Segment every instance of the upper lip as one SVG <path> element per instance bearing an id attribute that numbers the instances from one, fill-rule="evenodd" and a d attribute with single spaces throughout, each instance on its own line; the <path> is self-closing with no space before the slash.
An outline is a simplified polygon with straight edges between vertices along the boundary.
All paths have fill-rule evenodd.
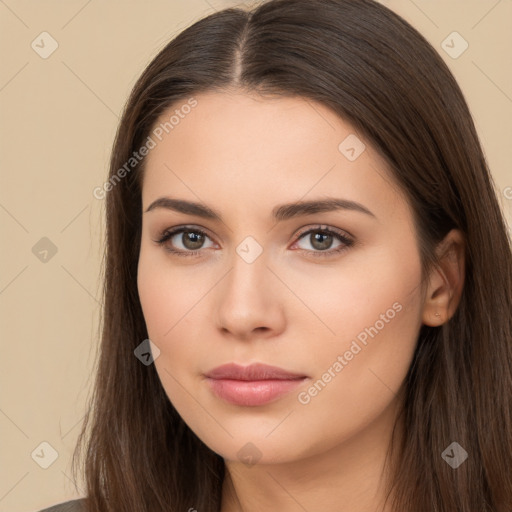
<path id="1" fill-rule="evenodd" d="M 246 381 L 277 380 L 291 380 L 305 378 L 306 375 L 290 372 L 279 367 L 259 363 L 255 363 L 248 366 L 243 366 L 233 363 L 228 363 L 215 368 L 205 374 L 207 378 L 218 379 L 226 379 Z"/>

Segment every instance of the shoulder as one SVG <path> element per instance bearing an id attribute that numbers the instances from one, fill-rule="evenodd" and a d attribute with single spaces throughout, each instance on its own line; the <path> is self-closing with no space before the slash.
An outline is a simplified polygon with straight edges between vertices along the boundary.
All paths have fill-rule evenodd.
<path id="1" fill-rule="evenodd" d="M 79 499 L 76 499 L 61 503 L 39 511 L 40 512 L 85 512 L 85 501 L 84 497 Z"/>

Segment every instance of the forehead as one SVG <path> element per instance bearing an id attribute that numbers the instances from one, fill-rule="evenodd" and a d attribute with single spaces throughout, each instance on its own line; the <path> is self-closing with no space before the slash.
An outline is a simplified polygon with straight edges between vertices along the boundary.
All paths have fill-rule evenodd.
<path id="1" fill-rule="evenodd" d="M 157 136 L 160 148 L 155 148 L 149 156 L 149 165 L 161 155 L 162 151 L 181 149 L 185 150 L 194 146 L 196 151 L 187 158 L 200 157 L 203 152 L 215 149 L 210 162 L 240 159 L 246 163 L 249 159 L 278 161 L 296 159 L 305 155 L 312 157 L 311 150 L 320 149 L 333 155 L 337 154 L 340 138 L 354 132 L 351 126 L 342 120 L 323 105 L 301 97 L 263 97 L 253 93 L 208 92 L 194 97 L 195 107 L 187 107 L 188 100 L 183 100 L 174 104 L 159 119 L 155 125 L 154 131 L 159 129 Z"/>
<path id="2" fill-rule="evenodd" d="M 356 201 L 369 201 L 376 205 L 395 204 L 402 194 L 395 184 L 385 161 L 351 125 L 322 104 L 300 97 L 263 97 L 256 94 L 216 92 L 209 92 L 194 96 L 194 103 L 188 98 L 176 103 L 165 112 L 154 125 L 151 136 L 156 144 L 147 156 L 143 186 L 143 206 L 166 193 L 195 200 L 215 195 L 222 208 L 237 201 L 248 205 L 257 202 L 263 206 L 267 201 L 269 210 L 273 204 L 297 200 L 310 196 L 339 194 Z"/>

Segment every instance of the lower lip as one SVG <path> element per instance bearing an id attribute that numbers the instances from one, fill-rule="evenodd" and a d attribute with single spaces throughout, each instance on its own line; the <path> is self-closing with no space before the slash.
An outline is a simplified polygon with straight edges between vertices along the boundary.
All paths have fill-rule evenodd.
<path id="1" fill-rule="evenodd" d="M 305 381 L 305 378 L 289 380 L 272 380 L 246 381 L 226 379 L 214 379 L 208 378 L 207 380 L 213 392 L 219 397 L 230 403 L 241 406 L 257 406 L 269 403 L 277 399 L 283 395 L 295 389 Z"/>

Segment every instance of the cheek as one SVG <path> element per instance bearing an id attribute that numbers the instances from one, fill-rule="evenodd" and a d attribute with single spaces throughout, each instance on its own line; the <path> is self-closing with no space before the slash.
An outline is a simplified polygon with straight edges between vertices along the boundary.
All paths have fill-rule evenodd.
<path id="1" fill-rule="evenodd" d="M 145 259 L 143 251 L 139 260 L 138 277 L 138 288 L 140 300 L 149 337 L 160 350 L 160 355 L 155 359 L 154 364 L 162 386 L 168 398 L 183 419 L 201 440 L 208 440 L 212 435 L 218 440 L 227 434 L 223 428 L 207 414 L 195 396 L 198 392 L 194 389 L 195 379 L 200 370 L 198 361 L 204 350 L 204 333 L 200 330 L 205 328 L 204 318 L 206 313 L 203 309 L 205 302 L 201 300 L 211 286 L 207 286 L 207 275 L 203 280 L 191 278 L 183 269 L 176 271 L 166 262 L 152 254 Z M 215 443 L 210 448 L 219 449 Z"/>
<path id="2" fill-rule="evenodd" d="M 193 277 L 193 271 L 188 272 L 181 270 L 176 270 L 169 261 L 164 251 L 147 250 L 142 249 L 140 256 L 138 270 L 137 282 L 139 297 L 149 336 L 156 342 L 160 341 L 165 344 L 167 340 L 171 340 L 174 330 L 178 328 L 182 329 L 192 311 L 205 295 L 209 288 L 207 279 L 198 279 Z"/>
<path id="3" fill-rule="evenodd" d="M 395 392 L 405 374 L 413 353 L 418 332 L 421 325 L 421 261 L 411 240 L 410 246 L 405 247 L 391 246 L 383 247 L 381 251 L 376 251 L 359 269 L 355 269 L 347 275 L 344 284 L 346 293 L 342 297 L 346 307 L 343 314 L 338 317 L 337 329 L 341 334 L 337 343 L 338 352 L 345 354 L 355 363 L 351 366 L 361 366 L 359 375 L 370 372 L 377 384 L 380 375 Z M 366 376 L 363 380 L 367 382 L 371 377 Z"/>
<path id="4" fill-rule="evenodd" d="M 316 450 L 321 446 L 325 448 L 331 442 L 339 442 L 350 438 L 367 427 L 387 410 L 394 401 L 410 366 L 414 352 L 417 336 L 421 323 L 418 319 L 419 300 L 415 301 L 406 295 L 396 293 L 396 302 L 388 302 L 383 297 L 380 308 L 377 304 L 372 304 L 371 311 L 350 322 L 348 329 L 352 334 L 335 343 L 330 344 L 329 350 L 323 352 L 316 362 L 316 373 L 311 383 L 296 398 L 312 429 L 315 425 L 322 425 L 323 439 L 317 441 Z"/>
<path id="5" fill-rule="evenodd" d="M 343 289 L 343 293 L 338 293 L 339 299 L 337 307 L 330 310 L 331 322 L 337 334 L 336 341 L 323 345 L 323 350 L 317 353 L 315 364 L 316 370 L 314 380 L 298 398 L 307 415 L 317 422 L 332 426 L 331 435 L 349 436 L 358 431 L 382 413 L 394 399 L 410 367 L 421 322 L 421 298 L 420 291 L 421 269 L 419 257 L 412 249 L 406 258 L 389 248 L 374 256 L 374 261 L 365 263 L 362 267 L 337 277 L 330 285 Z"/>
<path id="6" fill-rule="evenodd" d="M 321 341 L 324 348 L 321 352 L 329 354 L 333 345 L 341 350 L 358 336 L 364 343 L 365 337 L 372 338 L 366 329 L 375 334 L 375 325 L 380 339 L 384 337 L 384 333 L 405 328 L 405 324 L 412 322 L 409 334 L 417 329 L 420 316 L 419 296 L 421 275 L 421 262 L 413 238 L 397 237 L 394 243 L 383 243 L 379 246 L 350 252 L 333 266 L 319 265 L 304 262 L 282 265 L 276 269 L 280 277 L 290 287 L 286 308 L 289 324 L 292 331 L 299 323 L 303 332 L 310 333 L 311 342 Z"/>
<path id="7" fill-rule="evenodd" d="M 200 271 L 193 266 L 176 268 L 169 260 L 167 255 L 158 251 L 143 249 L 140 255 L 137 280 L 139 297 L 149 338 L 161 352 L 154 362 L 158 374 L 166 393 L 177 409 L 193 409 L 190 397 L 184 390 L 189 388 L 189 380 L 196 377 L 206 368 L 201 359 L 212 352 L 204 348 L 208 343 L 205 328 L 211 328 L 204 319 L 211 317 L 206 309 L 208 302 L 208 293 L 218 280 L 218 276 L 209 270 Z"/>
<path id="8" fill-rule="evenodd" d="M 152 265 L 141 257 L 138 270 L 138 289 L 139 297 L 150 339 L 158 344 L 157 340 L 161 339 L 172 326 L 170 312 L 175 310 L 175 308 L 178 304 L 170 302 L 173 298 L 172 290 L 166 286 L 167 284 L 165 276 L 160 270 L 158 266 Z"/>

